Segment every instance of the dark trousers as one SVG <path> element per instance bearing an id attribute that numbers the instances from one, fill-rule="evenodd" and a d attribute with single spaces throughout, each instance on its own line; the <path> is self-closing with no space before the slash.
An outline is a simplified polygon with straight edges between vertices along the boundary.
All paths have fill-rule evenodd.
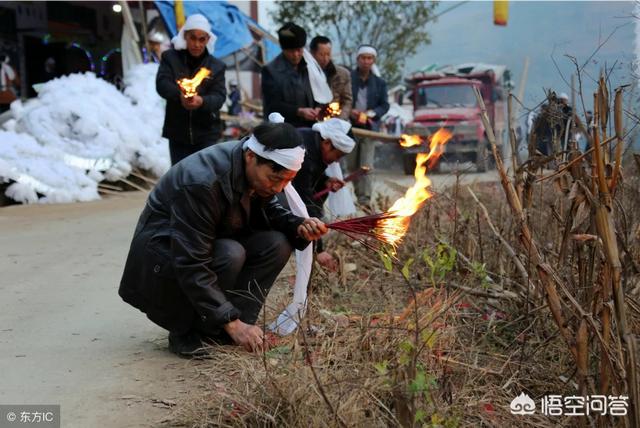
<path id="1" fill-rule="evenodd" d="M 293 248 L 283 233 L 276 231 L 259 231 L 248 237 L 237 239 L 215 239 L 213 246 L 214 261 L 212 267 L 218 277 L 218 284 L 227 298 L 241 313 L 240 320 L 249 324 L 260 324 L 258 317 L 267 296 L 275 280 L 288 261 Z M 199 322 L 199 317 L 195 317 L 196 322 L 193 328 L 211 335 L 211 331 L 203 331 Z"/>
<path id="2" fill-rule="evenodd" d="M 172 166 L 179 162 L 181 160 L 197 152 L 214 144 L 214 142 L 195 145 L 185 144 L 170 140 L 169 144 L 171 163 Z"/>

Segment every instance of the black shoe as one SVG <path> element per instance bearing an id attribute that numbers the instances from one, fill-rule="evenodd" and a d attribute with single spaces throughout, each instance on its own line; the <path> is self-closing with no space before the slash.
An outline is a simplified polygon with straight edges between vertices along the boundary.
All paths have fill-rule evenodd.
<path id="1" fill-rule="evenodd" d="M 185 358 L 201 358 L 209 355 L 203 343 L 199 334 L 193 331 L 183 334 L 177 334 L 170 332 L 168 338 L 170 351 L 179 356 Z"/>

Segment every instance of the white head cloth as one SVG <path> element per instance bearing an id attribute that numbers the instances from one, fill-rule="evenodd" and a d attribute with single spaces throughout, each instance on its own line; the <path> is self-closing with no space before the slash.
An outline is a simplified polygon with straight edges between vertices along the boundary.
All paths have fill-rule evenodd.
<path id="1" fill-rule="evenodd" d="M 303 51 L 303 56 L 307 65 L 308 74 L 314 100 L 320 104 L 328 104 L 332 102 L 333 98 L 333 94 L 327 82 L 326 75 L 311 53 L 305 48 Z"/>
<path id="2" fill-rule="evenodd" d="M 372 46 L 366 45 L 362 45 L 358 50 L 356 56 L 356 58 L 360 56 L 361 55 L 366 54 L 373 55 L 377 60 L 377 50 Z M 380 71 L 377 65 L 377 64 L 374 63 L 371 70 L 373 74 L 379 77 L 380 75 Z"/>
<path id="3" fill-rule="evenodd" d="M 244 142 L 243 147 L 251 149 L 256 154 L 263 158 L 271 160 L 289 170 L 296 171 L 296 172 L 301 168 L 304 158 L 305 150 L 301 146 L 285 149 L 266 150 L 266 147 L 258 141 L 256 137 L 252 134 L 250 138 Z M 272 123 L 284 123 L 284 118 L 278 113 L 271 113 L 268 120 Z"/>
<path id="4" fill-rule="evenodd" d="M 347 135 L 347 134 L 351 128 L 351 124 L 344 120 L 337 118 L 332 118 L 325 121 L 316 123 L 312 127 L 312 129 L 320 133 L 323 139 L 329 139 L 334 147 L 344 153 L 350 153 L 356 145 L 355 141 Z"/>
<path id="5" fill-rule="evenodd" d="M 211 30 L 211 26 L 207 18 L 201 14 L 193 14 L 186 19 L 185 23 L 176 36 L 172 38 L 171 42 L 176 50 L 183 50 L 187 48 L 185 37 L 185 32 L 192 30 L 200 30 L 209 34 L 209 40 L 207 44 L 208 54 L 213 55 L 216 41 L 217 38 Z"/>

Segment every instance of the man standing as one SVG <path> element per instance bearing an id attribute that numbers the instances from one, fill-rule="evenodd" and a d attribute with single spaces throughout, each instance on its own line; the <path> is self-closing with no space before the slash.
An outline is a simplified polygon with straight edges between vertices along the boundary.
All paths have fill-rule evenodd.
<path id="1" fill-rule="evenodd" d="M 175 48 L 163 52 L 156 79 L 156 88 L 159 95 L 167 100 L 165 118 L 162 136 L 168 138 L 172 165 L 174 165 L 184 158 L 217 142 L 223 132 L 219 111 L 226 99 L 225 66 L 223 62 L 215 59 L 212 55 L 215 38 L 207 18 L 200 14 L 190 15 L 178 35 L 171 40 Z M 211 72 L 210 76 L 201 83 L 194 97 L 185 97 L 176 81 L 183 78 L 192 78 L 200 68 L 206 68 Z"/>
<path id="2" fill-rule="evenodd" d="M 275 196 L 294 178 L 304 159 L 301 137 L 291 125 L 267 123 L 257 126 L 249 139 L 223 143 L 204 149 L 174 166 L 162 177 L 150 194 L 135 230 L 120 286 L 119 293 L 123 300 L 144 312 L 150 320 L 169 331 L 169 350 L 181 356 L 196 356 L 202 354 L 203 341 L 233 342 L 251 351 L 260 351 L 264 345 L 264 332 L 255 323 L 271 286 L 289 258 L 292 248 L 302 249 L 328 231 L 318 219 L 297 217 L 281 206 Z"/>
<path id="3" fill-rule="evenodd" d="M 324 36 L 316 36 L 311 41 L 309 46 L 311 53 L 323 70 L 326 76 L 333 95 L 333 102 L 338 102 L 340 106 L 341 112 L 338 118 L 348 120 L 350 116 L 353 102 L 350 71 L 343 67 L 334 64 L 332 60 L 331 49 L 331 40 Z"/>
<path id="4" fill-rule="evenodd" d="M 262 88 L 264 117 L 268 117 L 272 112 L 279 112 L 284 117 L 286 122 L 298 127 L 305 127 L 309 128 L 315 123 L 320 110 L 316 105 L 309 78 L 307 64 L 303 57 L 303 53 L 306 42 L 306 33 L 304 29 L 293 23 L 287 23 L 277 31 L 282 53 L 262 69 Z"/>
<path id="5" fill-rule="evenodd" d="M 228 106 L 228 111 L 230 115 L 235 116 L 239 115 L 242 110 L 240 102 L 241 102 L 241 94 L 236 81 L 231 79 L 230 84 L 230 88 Z"/>
<path id="6" fill-rule="evenodd" d="M 386 82 L 378 76 L 378 72 L 375 64 L 377 52 L 374 47 L 367 45 L 362 45 L 357 52 L 357 68 L 351 73 L 352 89 L 354 100 L 354 106 L 351 112 L 351 119 L 354 127 L 363 128 L 378 131 L 380 127 L 381 118 L 388 111 L 389 107 Z M 373 167 L 375 155 L 375 141 L 368 139 L 360 139 L 359 143 L 350 158 L 352 171 L 364 166 Z M 372 188 L 372 178 L 366 175 L 355 183 L 355 189 L 359 204 L 369 206 L 371 202 Z"/>

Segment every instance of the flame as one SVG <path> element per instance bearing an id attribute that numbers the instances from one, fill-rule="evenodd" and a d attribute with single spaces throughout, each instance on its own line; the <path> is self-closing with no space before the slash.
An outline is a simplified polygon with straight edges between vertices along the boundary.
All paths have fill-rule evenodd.
<path id="1" fill-rule="evenodd" d="M 378 226 L 378 233 L 384 236 L 386 241 L 390 244 L 395 247 L 406 233 L 410 223 L 411 217 L 422 205 L 425 201 L 434 195 L 428 189 L 432 183 L 426 174 L 427 168 L 427 161 L 431 167 L 443 153 L 445 144 L 449 141 L 452 136 L 452 132 L 442 128 L 431 136 L 429 144 L 429 153 L 418 153 L 416 159 L 416 167 L 414 172 L 415 182 L 413 186 L 406 191 L 405 196 L 398 199 L 387 212 L 393 217 L 383 219 Z M 408 137 L 421 139 L 417 136 L 406 136 Z"/>
<path id="2" fill-rule="evenodd" d="M 208 77 L 212 73 L 208 68 L 201 67 L 192 79 L 185 78 L 178 80 L 177 83 L 184 94 L 186 98 L 191 98 L 197 94 L 197 89 L 204 79 Z"/>
<path id="3" fill-rule="evenodd" d="M 410 147 L 422 144 L 422 138 L 418 135 L 414 135 L 402 134 L 401 136 L 400 145 L 403 147 Z"/>
<path id="4" fill-rule="evenodd" d="M 331 102 L 325 109 L 324 114 L 323 121 L 325 121 L 333 117 L 336 117 L 340 115 L 342 111 L 339 102 Z"/>

